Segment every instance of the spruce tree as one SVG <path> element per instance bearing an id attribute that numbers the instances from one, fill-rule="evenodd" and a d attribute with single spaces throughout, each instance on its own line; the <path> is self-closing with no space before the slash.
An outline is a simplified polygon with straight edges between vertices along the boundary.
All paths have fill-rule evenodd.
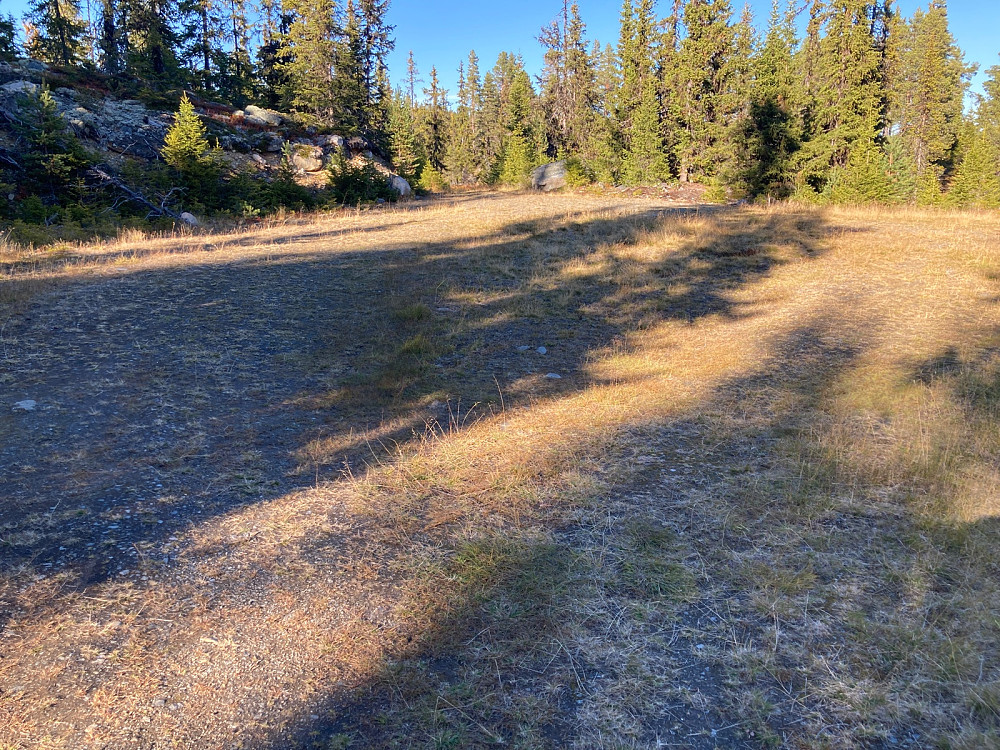
<path id="1" fill-rule="evenodd" d="M 735 30 L 731 24 L 732 14 L 728 0 L 689 0 L 684 9 L 683 21 L 686 34 L 681 44 L 678 58 L 679 100 L 679 132 L 676 150 L 679 173 L 682 182 L 697 176 L 712 176 L 725 159 L 727 127 L 735 116 L 738 101 L 733 96 L 735 65 Z"/>
<path id="2" fill-rule="evenodd" d="M 812 7 L 804 57 L 807 86 L 806 137 L 798 157 L 800 179 L 812 190 L 824 192 L 834 169 L 845 169 L 855 148 L 861 151 L 851 168 L 855 173 L 872 168 L 873 158 L 885 126 L 888 97 L 885 78 L 886 25 L 891 15 L 888 9 L 889 0 L 830 0 L 828 4 L 815 0 Z M 821 26 L 826 35 L 817 39 Z"/>
<path id="3" fill-rule="evenodd" d="M 970 207 L 992 209 L 1000 207 L 1000 152 L 990 140 L 985 132 L 975 124 L 970 123 L 965 137 L 966 143 L 963 158 L 958 166 L 948 197 L 948 202 L 959 207 Z"/>
<path id="4" fill-rule="evenodd" d="M 119 25 L 126 72 L 138 78 L 148 85 L 159 87 L 179 82 L 182 76 L 176 55 L 179 40 L 176 28 L 177 6 L 174 0 L 120 0 L 119 9 L 121 20 Z"/>
<path id="5" fill-rule="evenodd" d="M 210 205 L 218 203 L 218 190 L 221 173 L 218 162 L 212 153 L 207 137 L 206 127 L 194 110 L 193 105 L 185 93 L 181 99 L 174 123 L 165 135 L 164 144 L 160 152 L 165 162 L 177 172 L 190 196 L 199 201 Z"/>
<path id="6" fill-rule="evenodd" d="M 801 129 L 793 55 L 796 43 L 794 24 L 795 10 L 791 2 L 783 11 L 778 0 L 774 0 L 767 33 L 759 53 L 753 60 L 752 79 L 748 88 L 748 113 L 735 127 L 733 171 L 730 178 L 739 193 L 751 198 L 765 195 L 768 199 L 788 197 L 794 189 L 794 172 L 791 160 L 800 143 Z"/>
<path id="7" fill-rule="evenodd" d="M 0 61 L 5 62 L 13 61 L 18 56 L 14 18 L 9 15 L 6 16 L 0 15 Z"/>
<path id="8" fill-rule="evenodd" d="M 33 31 L 27 45 L 27 51 L 34 58 L 45 62 L 72 65 L 81 62 L 86 55 L 85 40 L 88 25 L 80 18 L 80 10 L 77 0 L 33 0 L 29 6 L 27 17 Z"/>
<path id="9" fill-rule="evenodd" d="M 30 185 L 36 194 L 48 195 L 55 200 L 63 201 L 70 197 L 75 185 L 92 160 L 58 113 L 55 102 L 47 86 L 43 86 L 34 92 L 21 96 L 20 108 L 22 116 L 14 130 L 22 141 L 25 184 Z"/>
<path id="10" fill-rule="evenodd" d="M 935 202 L 940 193 L 943 178 L 953 170 L 958 131 L 961 124 L 964 95 L 975 67 L 966 65 L 948 29 L 947 11 L 944 0 L 933 0 L 926 13 L 918 8 L 908 26 L 901 25 L 900 58 L 894 99 L 898 129 L 914 161 L 920 196 L 925 203 Z"/>
<path id="11" fill-rule="evenodd" d="M 419 147 L 413 113 L 406 96 L 401 91 L 397 91 L 390 101 L 389 112 L 389 139 L 392 162 L 396 172 L 409 182 L 414 185 L 419 179 L 424 160 Z"/>
<path id="12" fill-rule="evenodd" d="M 447 99 L 447 91 L 441 87 L 436 67 L 432 67 L 429 86 L 423 90 L 425 97 L 425 103 L 421 110 L 422 120 L 420 124 L 420 130 L 423 149 L 426 154 L 428 166 L 436 172 L 441 173 L 445 165 L 445 157 L 447 149 L 448 122 Z"/>
<path id="13" fill-rule="evenodd" d="M 363 63 L 363 44 L 360 15 L 353 0 L 348 0 L 344 16 L 344 21 L 332 45 L 333 56 L 332 61 L 333 73 L 330 92 L 330 109 L 327 118 L 337 130 L 347 133 L 368 135 L 370 130 L 367 126 L 366 98 Z"/>
<path id="14" fill-rule="evenodd" d="M 278 56 L 282 61 L 277 68 L 286 79 L 283 88 L 283 98 L 285 106 L 325 119 L 332 117 L 334 110 L 333 81 L 333 64 L 336 40 L 336 18 L 337 6 L 335 0 L 285 0 L 285 8 L 293 18 L 282 41 L 282 49 Z"/>
<path id="15" fill-rule="evenodd" d="M 581 152 L 593 125 L 594 105 L 594 74 L 585 39 L 585 25 L 580 17 L 578 5 L 564 0 L 560 18 L 542 30 L 538 40 L 546 48 L 544 69 L 541 78 L 541 94 L 540 103 L 545 113 L 547 128 L 547 137 L 552 155 L 577 154 Z"/>

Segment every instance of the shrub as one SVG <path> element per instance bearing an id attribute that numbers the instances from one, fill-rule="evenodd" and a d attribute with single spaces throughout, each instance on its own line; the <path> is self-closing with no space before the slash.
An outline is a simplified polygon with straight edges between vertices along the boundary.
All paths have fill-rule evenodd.
<path id="1" fill-rule="evenodd" d="M 571 187 L 581 187 L 595 183 L 595 176 L 593 171 L 586 162 L 579 157 L 574 156 L 567 159 L 566 164 L 567 171 L 566 184 Z"/>
<path id="2" fill-rule="evenodd" d="M 329 184 L 329 191 L 334 201 L 348 205 L 373 201 L 381 198 L 387 201 L 394 201 L 398 196 L 390 186 L 388 178 L 376 168 L 372 162 L 365 162 L 362 166 L 357 166 L 339 158 L 332 160 L 328 168 Z"/>

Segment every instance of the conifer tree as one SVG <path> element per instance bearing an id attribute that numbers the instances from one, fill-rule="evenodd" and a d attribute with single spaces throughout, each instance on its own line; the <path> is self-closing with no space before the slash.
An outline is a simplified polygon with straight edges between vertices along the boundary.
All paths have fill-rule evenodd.
<path id="1" fill-rule="evenodd" d="M 119 5 L 120 21 L 120 37 L 127 72 L 155 88 L 178 82 L 182 77 L 176 54 L 179 46 L 176 28 L 177 6 L 174 0 L 121 0 Z"/>
<path id="2" fill-rule="evenodd" d="M 398 174 L 414 185 L 419 180 L 424 161 L 417 138 L 413 112 L 409 105 L 407 98 L 402 91 L 397 91 L 390 101 L 389 112 L 389 140 L 392 162 Z"/>
<path id="3" fill-rule="evenodd" d="M 432 67 L 429 86 L 423 90 L 425 97 L 425 103 L 422 109 L 421 136 L 423 149 L 426 155 L 428 166 L 439 173 L 444 169 L 447 146 L 448 115 L 447 108 L 447 91 L 441 87 L 436 67 Z"/>
<path id="4" fill-rule="evenodd" d="M 292 60 L 291 50 L 285 42 L 293 19 L 289 13 L 285 12 L 278 0 L 265 0 L 262 4 L 262 42 L 257 51 L 257 90 L 258 98 L 266 107 L 273 108 L 281 107 L 289 83 L 287 67 Z"/>
<path id="5" fill-rule="evenodd" d="M 0 15 L 0 61 L 7 62 L 14 60 L 18 54 L 16 39 L 15 25 L 13 16 L 7 15 Z"/>
<path id="6" fill-rule="evenodd" d="M 984 130 L 970 122 L 965 138 L 966 143 L 963 157 L 958 167 L 948 197 L 950 203 L 959 207 L 971 207 L 991 209 L 1000 207 L 1000 151 L 993 145 Z"/>
<path id="7" fill-rule="evenodd" d="M 86 54 L 85 40 L 87 25 L 80 17 L 80 10 L 77 0 L 34 0 L 29 7 L 28 18 L 34 31 L 29 41 L 27 51 L 32 57 L 46 62 L 67 65 L 77 64 L 82 61 Z"/>
<path id="8" fill-rule="evenodd" d="M 678 55 L 679 99 L 679 130 L 677 148 L 677 161 L 681 180 L 685 181 L 694 176 L 711 176 L 723 161 L 727 126 L 733 119 L 736 106 L 733 96 L 734 76 L 735 31 L 731 24 L 732 13 L 728 0 L 689 0 L 684 9 L 683 21 L 686 33 Z"/>
<path id="9" fill-rule="evenodd" d="M 459 66 L 458 91 L 458 106 L 451 118 L 445 161 L 446 169 L 450 182 L 461 184 L 469 183 L 474 179 L 475 169 L 475 134 L 474 127 L 476 102 L 475 91 L 466 78 L 464 63 Z"/>
<path id="10" fill-rule="evenodd" d="M 178 173 L 191 196 L 198 200 L 208 203 L 216 202 L 219 182 L 221 175 L 218 163 L 211 151 L 207 136 L 206 127 L 194 110 L 193 105 L 185 93 L 181 99 L 174 123 L 165 135 L 164 144 L 160 153 L 166 163 Z"/>
<path id="11" fill-rule="evenodd" d="M 594 118 L 594 74 L 585 39 L 585 25 L 580 17 L 578 5 L 564 0 L 560 18 L 542 30 L 538 40 L 546 48 L 544 69 L 541 78 L 541 105 L 545 111 L 548 141 L 553 155 L 563 155 L 580 153 L 588 137 Z"/>
<path id="12" fill-rule="evenodd" d="M 824 191 L 834 169 L 846 169 L 853 149 L 859 148 L 861 153 L 852 168 L 855 172 L 871 168 L 874 163 L 873 151 L 882 135 L 885 124 L 888 99 L 884 61 L 887 23 L 891 16 L 888 5 L 891 0 L 830 0 L 829 4 L 814 0 L 806 43 L 806 73 L 809 90 L 806 137 L 799 155 L 800 179 L 815 190 Z M 826 32 L 822 38 L 816 39 L 820 26 Z"/>
<path id="13" fill-rule="evenodd" d="M 622 181 L 626 184 L 645 184 L 657 182 L 667 178 L 668 172 L 663 140 L 660 129 L 660 103 L 655 79 L 650 75 L 646 81 L 639 106 L 632 113 L 629 137 L 629 146 L 622 165 Z"/>
<path id="14" fill-rule="evenodd" d="M 320 118 L 331 118 L 334 108 L 333 85 L 333 65 L 336 37 L 336 18 L 337 6 L 335 0 L 285 0 L 285 9 L 293 16 L 283 40 L 279 69 L 286 79 L 283 89 L 283 97 L 285 105 Z"/>
<path id="15" fill-rule="evenodd" d="M 330 109 L 326 117 L 336 129 L 348 133 L 368 134 L 365 85 L 363 63 L 363 45 L 360 15 L 353 0 L 347 0 L 343 26 L 337 30 L 337 36 L 332 45 L 332 66 L 333 70 L 330 94 Z"/>
<path id="16" fill-rule="evenodd" d="M 735 125 L 733 174 L 730 179 L 739 192 L 749 197 L 784 198 L 791 194 L 794 184 L 794 173 L 791 162 L 792 156 L 798 148 L 801 136 L 801 124 L 796 96 L 797 90 L 793 57 L 796 42 L 794 25 L 795 9 L 792 0 L 783 12 L 778 0 L 774 0 L 767 33 L 760 51 L 753 61 L 752 81 L 748 82 L 748 111 L 746 117 Z"/>
<path id="17" fill-rule="evenodd" d="M 499 181 L 506 185 L 519 186 L 526 186 L 531 170 L 536 163 L 532 125 L 532 101 L 534 94 L 528 75 L 522 68 L 516 70 L 511 82 L 505 116 L 506 133 L 503 141 L 499 175 Z"/>
<path id="18" fill-rule="evenodd" d="M 23 167 L 26 184 L 31 184 L 38 194 L 49 194 L 52 198 L 65 200 L 84 171 L 91 163 L 91 159 L 58 113 L 55 101 L 46 85 L 34 92 L 24 95 L 21 102 L 22 119 L 15 127 L 15 131 L 24 143 Z"/>
<path id="19" fill-rule="evenodd" d="M 962 55 L 948 29 L 947 12 L 944 0 L 933 0 L 926 13 L 918 8 L 908 26 L 902 26 L 898 79 L 895 86 L 895 106 L 899 132 L 914 160 L 920 200 L 927 203 L 935 202 L 940 192 L 943 177 L 953 169 L 958 130 L 961 124 L 964 94 L 975 68 L 964 63 Z"/>

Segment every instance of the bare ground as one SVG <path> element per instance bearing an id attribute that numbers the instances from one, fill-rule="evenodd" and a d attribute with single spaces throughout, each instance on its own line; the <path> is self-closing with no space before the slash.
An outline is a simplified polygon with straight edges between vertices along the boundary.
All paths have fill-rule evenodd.
<path id="1" fill-rule="evenodd" d="M 3 324 L 0 378 L 0 748 L 557 747 L 994 747 L 1000 707 L 995 560 L 986 550 L 993 528 L 996 218 L 781 209 L 680 208 L 657 197 L 515 196 L 483 193 L 391 211 L 336 215 L 231 234 L 142 240 L 77 250 L 69 260 L 17 259 L 6 268 L 18 312 Z M 32 412 L 11 409 L 24 398 L 38 403 Z"/>

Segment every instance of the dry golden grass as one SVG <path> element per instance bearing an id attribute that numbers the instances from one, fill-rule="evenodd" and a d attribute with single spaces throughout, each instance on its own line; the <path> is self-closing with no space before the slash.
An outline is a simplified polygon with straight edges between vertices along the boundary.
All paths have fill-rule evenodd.
<path id="1" fill-rule="evenodd" d="M 375 311 L 349 351 L 338 331 L 288 364 L 327 374 L 323 390 L 290 395 L 288 404 L 337 418 L 301 441 L 298 490 L 254 501 L 196 524 L 173 540 L 151 540 L 143 582 L 112 579 L 76 591 L 70 574 L 40 577 L 30 565 L 4 576 L 0 598 L 10 609 L 1 649 L 0 742 L 15 747 L 130 747 L 157 742 L 190 747 L 660 747 L 1000 747 L 1000 558 L 997 547 L 1000 374 L 1000 218 L 994 214 L 788 206 L 671 211 L 661 204 L 569 196 L 471 195 L 414 209 L 324 217 L 231 234 L 165 238 L 74 249 L 65 260 L 6 266 L 13 297 L 46 305 L 35 284 L 96 283 L 108 274 L 181 273 L 192 266 L 285 265 L 343 256 L 344 269 L 379 269 L 363 293 Z M 50 533 L 26 523 L 7 534 Z"/>

